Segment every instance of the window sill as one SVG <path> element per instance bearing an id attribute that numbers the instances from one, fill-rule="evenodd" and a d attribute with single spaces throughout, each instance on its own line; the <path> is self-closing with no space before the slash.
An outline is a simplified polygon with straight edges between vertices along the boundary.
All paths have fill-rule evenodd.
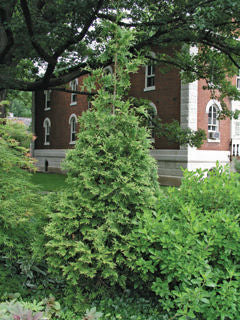
<path id="1" fill-rule="evenodd" d="M 76 141 L 72 141 L 68 144 L 73 145 L 77 142 Z"/>
<path id="2" fill-rule="evenodd" d="M 214 143 L 220 143 L 220 139 L 208 139 L 207 142 Z"/>
<path id="3" fill-rule="evenodd" d="M 153 87 L 146 87 L 144 88 L 144 92 L 151 91 L 155 90 L 155 86 L 151 86 Z"/>
<path id="4" fill-rule="evenodd" d="M 50 108 L 45 108 L 44 111 L 48 111 L 52 109 Z"/>
<path id="5" fill-rule="evenodd" d="M 73 102 L 72 103 L 71 101 L 70 106 L 72 106 L 77 104 L 77 101 Z"/>
<path id="6" fill-rule="evenodd" d="M 50 145 L 50 142 L 45 142 L 44 145 L 46 146 Z"/>

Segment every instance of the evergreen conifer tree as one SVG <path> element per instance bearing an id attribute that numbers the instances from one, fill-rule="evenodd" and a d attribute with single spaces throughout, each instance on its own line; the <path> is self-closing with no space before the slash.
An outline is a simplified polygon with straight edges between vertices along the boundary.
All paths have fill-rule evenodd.
<path id="1" fill-rule="evenodd" d="M 156 200 L 159 190 L 156 163 L 149 153 L 151 143 L 149 130 L 142 126 L 140 120 L 135 114 L 130 101 L 123 97 L 129 85 L 129 73 L 136 72 L 139 66 L 143 62 L 140 58 L 134 59 L 127 50 L 134 38 L 133 33 L 108 23 L 104 30 L 111 31 L 115 38 L 109 41 L 108 52 L 101 57 L 103 61 L 113 54 L 115 62 L 113 74 L 106 74 L 101 70 L 92 71 L 92 77 L 88 77 L 85 84 L 88 88 L 97 89 L 97 93 L 92 102 L 92 108 L 83 114 L 79 120 L 79 131 L 75 148 L 67 153 L 65 164 L 68 174 L 67 182 L 68 187 L 58 200 L 55 212 L 51 213 L 51 218 L 45 232 L 49 238 L 47 245 L 49 268 L 64 275 L 69 282 L 76 285 L 88 279 L 100 280 L 110 284 L 117 284 L 124 286 L 134 278 L 133 262 L 137 259 L 140 249 L 138 243 L 134 248 L 131 244 L 131 232 L 137 227 L 139 218 L 143 215 L 146 210 L 154 212 Z"/>

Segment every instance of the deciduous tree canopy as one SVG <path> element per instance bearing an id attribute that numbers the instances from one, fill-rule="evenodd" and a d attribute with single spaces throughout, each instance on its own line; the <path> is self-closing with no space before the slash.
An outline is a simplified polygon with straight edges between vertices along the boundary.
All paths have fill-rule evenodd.
<path id="1" fill-rule="evenodd" d="M 138 33 L 138 37 L 131 50 L 137 52 L 142 49 L 154 46 L 172 48 L 171 56 L 160 54 L 156 59 L 164 65 L 172 65 L 185 72 L 184 76 L 189 80 L 200 78 L 208 78 L 210 83 L 223 84 L 223 91 L 229 91 L 228 86 L 224 83 L 225 75 L 236 73 L 239 65 L 240 47 L 239 37 L 240 19 L 240 2 L 236 0 L 164 0 L 157 1 L 147 0 L 110 1 L 98 0 L 47 0 L 1 0 L 0 6 L 0 89 L 14 89 L 28 91 L 32 91 L 61 85 L 83 74 L 87 73 L 86 66 L 96 67 L 103 63 L 99 58 L 104 49 L 103 40 L 112 35 L 102 32 L 101 21 L 105 19 L 114 21 L 118 19 L 118 23 L 128 28 L 134 28 Z M 198 53 L 194 55 L 189 55 L 189 46 L 198 47 Z M 237 96 L 237 90 L 231 90 L 230 95 Z M 121 18 L 116 17 L 121 12 Z"/>

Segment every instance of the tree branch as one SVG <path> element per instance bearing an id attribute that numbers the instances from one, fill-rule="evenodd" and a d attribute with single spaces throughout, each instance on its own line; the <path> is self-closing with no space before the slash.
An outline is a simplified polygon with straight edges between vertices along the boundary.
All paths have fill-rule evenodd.
<path id="1" fill-rule="evenodd" d="M 63 88 L 59 88 L 51 87 L 51 89 L 49 90 L 56 91 L 71 93 L 75 93 L 81 95 L 85 95 L 92 96 L 96 94 L 97 93 L 89 93 L 89 92 L 74 90 L 76 91 L 72 90 L 71 90 Z"/>
<path id="2" fill-rule="evenodd" d="M 85 36 L 93 22 L 96 19 L 97 15 L 103 4 L 104 0 L 98 0 L 97 6 L 96 7 L 93 13 L 78 36 L 71 38 L 73 39 L 68 39 L 65 43 L 56 50 L 54 56 L 56 60 L 66 49 L 67 49 L 72 45 L 78 42 L 82 41 L 82 40 Z"/>
<path id="3" fill-rule="evenodd" d="M 31 16 L 26 0 L 20 0 L 22 10 L 28 32 L 32 45 L 39 55 L 42 58 L 47 62 L 51 64 L 55 64 L 57 63 L 56 59 L 49 55 L 41 46 L 41 45 L 37 43 L 34 39 L 34 35 L 32 21 Z"/>
<path id="4" fill-rule="evenodd" d="M 14 40 L 13 33 L 10 27 L 9 26 L 9 22 L 12 16 L 15 7 L 17 2 L 17 0 L 13 0 L 7 5 L 9 6 L 0 7 L 0 16 L 1 20 L 0 27 L 0 64 L 5 63 L 6 63 L 6 59 L 4 59 L 7 55 L 14 44 Z"/>

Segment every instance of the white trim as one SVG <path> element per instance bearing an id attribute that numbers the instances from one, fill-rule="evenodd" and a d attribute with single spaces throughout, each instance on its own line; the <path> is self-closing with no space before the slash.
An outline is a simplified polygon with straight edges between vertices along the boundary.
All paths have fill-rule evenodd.
<path id="1" fill-rule="evenodd" d="M 207 115 L 209 112 L 209 110 L 212 105 L 216 105 L 219 109 L 220 111 L 222 110 L 220 102 L 214 99 L 212 99 L 207 103 L 206 110 Z"/>
<path id="2" fill-rule="evenodd" d="M 50 139 L 50 134 L 51 122 L 49 118 L 45 118 L 43 122 L 44 132 L 44 145 L 50 145 L 50 142 L 48 141 L 46 141 L 47 136 L 49 136 Z M 47 124 L 48 123 L 49 132 L 48 135 L 46 131 L 47 129 Z"/>
<path id="3" fill-rule="evenodd" d="M 77 120 L 77 116 L 74 114 L 73 114 L 69 117 L 70 133 L 70 140 L 69 144 L 73 145 L 74 144 L 76 143 L 76 140 L 72 140 L 72 134 L 75 133 L 76 136 L 76 130 Z M 75 132 L 74 132 L 73 132 L 72 128 L 73 130 L 72 125 L 72 119 L 75 119 Z"/>
<path id="4" fill-rule="evenodd" d="M 220 143 L 220 139 L 212 139 L 208 138 L 207 142 L 212 143 Z M 210 132 L 212 132 L 211 130 Z"/>
<path id="5" fill-rule="evenodd" d="M 144 92 L 151 91 L 155 90 L 155 83 L 156 77 L 155 79 L 156 75 L 155 72 L 150 75 L 150 76 L 154 78 L 154 86 L 147 86 L 147 82 L 149 77 L 148 72 L 148 67 L 151 66 L 151 67 L 155 65 L 152 63 L 153 64 L 149 64 L 145 66 L 145 85 Z M 150 54 L 154 59 L 156 56 L 157 55 L 153 52 L 150 52 Z"/>
<path id="6" fill-rule="evenodd" d="M 71 114 L 69 118 L 69 125 L 71 123 L 71 119 L 74 118 L 75 118 L 76 122 L 77 121 L 77 117 L 76 114 Z"/>
<path id="7" fill-rule="evenodd" d="M 156 89 L 155 86 L 151 86 L 153 87 L 146 87 L 144 88 L 144 92 L 151 91 L 152 91 Z"/>
<path id="8" fill-rule="evenodd" d="M 70 106 L 76 105 L 77 103 L 77 94 L 75 93 L 71 93 L 71 97 Z M 76 90 L 78 85 L 78 78 L 75 79 L 71 81 L 70 82 L 70 86 L 71 90 L 75 90 Z M 73 101 L 73 96 L 76 96 L 76 101 Z M 75 85 L 76 85 L 76 89 L 75 89 Z"/>
<path id="9" fill-rule="evenodd" d="M 189 128 L 196 131 L 197 129 L 197 118 L 198 96 L 198 81 L 193 81 L 195 82 L 185 84 L 185 83 L 181 82 L 181 100 L 180 123 L 182 128 Z"/>
<path id="10" fill-rule="evenodd" d="M 154 129 L 154 125 L 153 127 L 151 119 L 149 119 L 149 129 L 151 130 L 151 139 L 152 143 L 155 143 Z M 150 102 L 149 105 L 150 106 L 152 107 L 153 113 L 153 118 L 157 116 L 158 113 L 156 105 L 152 102 Z M 151 124 L 150 122 L 151 121 Z"/>
<path id="11" fill-rule="evenodd" d="M 44 90 L 45 100 L 44 112 L 45 111 L 51 110 L 51 108 L 46 106 L 49 104 L 48 103 L 48 100 L 50 103 L 51 99 L 52 98 L 50 98 L 52 90 Z"/>
<path id="12" fill-rule="evenodd" d="M 222 110 L 220 102 L 214 99 L 211 99 L 207 104 L 206 109 L 206 113 L 209 114 L 209 111 L 211 107 L 215 106 L 216 109 L 216 113 Z M 216 125 L 213 125 L 212 123 L 212 126 L 216 126 L 216 130 L 212 130 L 208 129 L 207 134 L 209 135 L 210 132 L 220 132 L 220 122 L 216 117 Z M 208 137 L 208 140 L 206 140 L 210 143 L 220 143 L 220 139 L 212 139 Z M 208 122 L 208 127 L 209 125 L 211 126 L 211 124 L 209 124 Z"/>
<path id="13" fill-rule="evenodd" d="M 206 169 L 210 169 L 215 166 L 218 160 L 221 165 L 225 165 L 230 163 L 230 151 L 210 150 L 193 150 L 193 149 L 189 151 L 188 158 L 188 170 L 195 170 L 198 168 Z"/>
<path id="14" fill-rule="evenodd" d="M 193 148 L 189 148 L 186 150 L 175 150 L 171 149 L 169 150 L 165 149 L 159 150 L 155 149 L 150 151 L 150 154 L 156 159 L 158 167 L 158 175 L 161 177 L 176 177 L 182 177 L 182 168 L 187 169 L 192 171 L 199 168 L 203 169 L 210 169 L 216 165 L 216 161 L 218 161 L 223 165 L 229 164 L 230 151 L 224 151 L 202 150 L 197 150 Z"/>

